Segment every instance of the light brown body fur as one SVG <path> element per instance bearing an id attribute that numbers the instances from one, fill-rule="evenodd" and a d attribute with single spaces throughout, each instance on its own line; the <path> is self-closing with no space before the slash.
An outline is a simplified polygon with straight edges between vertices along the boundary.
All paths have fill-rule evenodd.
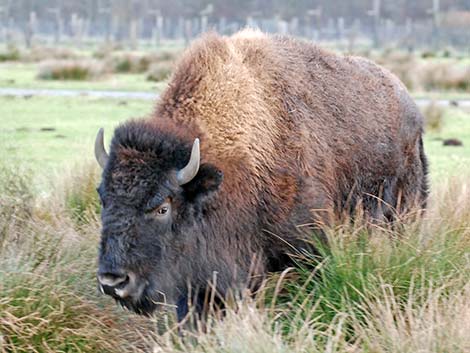
<path id="1" fill-rule="evenodd" d="M 162 258 L 157 278 L 168 289 L 175 283 L 187 283 L 202 288 L 216 271 L 219 275 L 216 286 L 224 294 L 235 282 L 246 281 L 250 270 L 258 274 L 282 269 L 290 264 L 285 254 L 304 246 L 303 235 L 311 236 L 313 224 L 321 236 L 321 225 L 337 221 L 344 213 L 351 214 L 361 204 L 367 215 L 377 220 L 392 220 L 394 212 L 408 211 L 415 206 L 424 207 L 427 194 L 426 177 L 426 161 L 422 147 L 422 118 L 403 85 L 389 72 L 364 59 L 333 54 L 307 42 L 245 30 L 231 37 L 208 34 L 197 41 L 185 52 L 157 106 L 153 118 L 141 124 L 142 135 L 148 129 L 155 129 L 159 136 L 175 136 L 188 151 L 195 137 L 201 138 L 201 164 L 208 163 L 223 171 L 224 178 L 220 186 L 201 207 L 188 229 L 168 238 L 161 237 Z M 143 168 L 151 163 L 153 154 L 134 150 L 132 160 L 119 154 L 120 148 L 116 142 L 117 159 Z M 108 169 L 130 174 L 112 162 Z M 133 171 L 129 177 L 140 186 L 140 180 Z M 175 169 L 182 168 L 188 161 L 176 161 Z M 258 266 L 252 267 L 254 256 Z"/>

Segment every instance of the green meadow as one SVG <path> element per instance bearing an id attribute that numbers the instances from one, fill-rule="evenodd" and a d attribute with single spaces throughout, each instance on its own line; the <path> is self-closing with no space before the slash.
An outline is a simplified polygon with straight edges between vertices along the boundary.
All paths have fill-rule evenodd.
<path id="1" fill-rule="evenodd" d="M 144 73 L 109 74 L 97 80 L 78 81 L 37 80 L 38 68 L 37 64 L 25 63 L 9 63 L 0 63 L 0 87 L 31 89 L 56 89 L 79 90 L 95 90 L 118 91 L 140 91 L 155 92 L 161 90 L 164 84 L 157 82 L 147 81 Z"/>
<path id="2" fill-rule="evenodd" d="M 59 172 L 61 168 L 82 162 L 89 162 L 93 160 L 93 145 L 96 132 L 101 127 L 105 127 L 105 138 L 109 141 L 114 127 L 128 119 L 150 116 L 157 99 L 157 92 L 155 101 L 131 99 L 108 99 L 84 97 L 46 97 L 34 96 L 20 97 L 6 96 L 0 97 L 0 114 L 2 122 L 0 147 L 2 160 L 11 162 L 28 168 L 39 175 L 55 170 Z M 457 108 L 445 109 L 438 131 L 430 130 L 425 135 L 425 147 L 430 163 L 431 180 L 438 182 L 448 177 L 458 176 L 470 171 L 470 113 Z M 457 138 L 462 141 L 463 146 L 443 146 L 443 139 Z"/>

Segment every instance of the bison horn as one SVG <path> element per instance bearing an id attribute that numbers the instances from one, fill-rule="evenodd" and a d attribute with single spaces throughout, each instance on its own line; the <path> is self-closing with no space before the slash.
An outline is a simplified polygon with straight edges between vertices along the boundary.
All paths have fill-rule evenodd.
<path id="1" fill-rule="evenodd" d="M 103 139 L 104 132 L 103 128 L 100 128 L 96 137 L 94 150 L 96 159 L 100 166 L 104 169 L 109 157 L 105 149 Z"/>
<path id="2" fill-rule="evenodd" d="M 183 185 L 191 181 L 196 175 L 199 169 L 200 161 L 200 155 L 199 140 L 200 139 L 196 138 L 193 144 L 190 159 L 187 165 L 183 168 L 177 172 L 177 180 L 179 185 Z"/>

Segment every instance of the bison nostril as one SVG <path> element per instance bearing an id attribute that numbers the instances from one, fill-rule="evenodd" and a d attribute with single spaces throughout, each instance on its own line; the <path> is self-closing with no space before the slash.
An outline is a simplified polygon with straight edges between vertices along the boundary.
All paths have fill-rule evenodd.
<path id="1" fill-rule="evenodd" d="M 99 281 L 101 285 L 112 287 L 116 287 L 128 282 L 129 278 L 127 274 L 125 274 L 119 273 L 121 274 L 107 272 L 105 273 L 99 273 L 98 276 L 98 281 Z"/>

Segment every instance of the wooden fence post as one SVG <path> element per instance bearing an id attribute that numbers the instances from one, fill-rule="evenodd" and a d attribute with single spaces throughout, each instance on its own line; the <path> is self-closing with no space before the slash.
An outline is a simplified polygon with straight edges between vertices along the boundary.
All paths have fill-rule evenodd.
<path id="1" fill-rule="evenodd" d="M 25 43 L 28 49 L 32 46 L 32 42 L 34 37 L 34 35 L 37 29 L 37 20 L 36 13 L 32 11 L 29 16 L 29 20 L 27 25 L 25 29 Z"/>
<path id="2" fill-rule="evenodd" d="M 153 9 L 146 11 L 149 15 L 153 16 L 154 19 L 152 31 L 152 43 L 154 43 L 157 47 L 160 46 L 161 42 L 162 33 L 163 27 L 163 19 L 161 15 L 161 13 L 159 9 Z"/>
<path id="3" fill-rule="evenodd" d="M 381 0 L 374 0 L 373 3 L 373 8 L 366 13 L 373 18 L 373 44 L 375 48 L 379 48 L 380 39 L 380 35 L 379 33 L 380 27 L 381 4 Z"/>
<path id="4" fill-rule="evenodd" d="M 61 14 L 61 10 L 58 2 L 57 7 L 49 7 L 47 11 L 52 14 L 55 20 L 55 28 L 54 41 L 57 45 L 61 41 L 63 32 L 63 20 Z"/>
<path id="5" fill-rule="evenodd" d="M 439 50 L 440 42 L 440 0 L 433 0 L 433 4 L 432 8 L 427 10 L 427 11 L 432 17 L 432 35 L 431 42 L 434 49 L 435 50 Z"/>
<path id="6" fill-rule="evenodd" d="M 106 7 L 102 4 L 102 1 L 98 1 L 98 13 L 104 15 L 102 16 L 106 16 L 105 31 L 105 42 L 108 43 L 110 42 L 111 30 L 111 10 L 110 6 Z"/>

